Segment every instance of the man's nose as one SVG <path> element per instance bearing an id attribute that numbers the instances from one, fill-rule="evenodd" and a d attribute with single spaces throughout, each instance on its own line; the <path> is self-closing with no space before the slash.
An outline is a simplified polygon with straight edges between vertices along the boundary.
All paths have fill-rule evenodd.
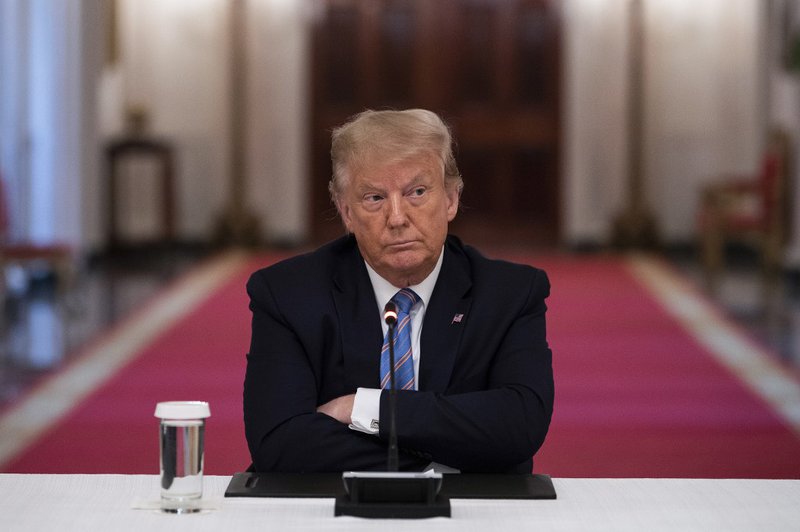
<path id="1" fill-rule="evenodd" d="M 389 199 L 389 210 L 387 223 L 391 227 L 398 227 L 406 224 L 408 220 L 406 210 L 407 206 L 403 200 L 403 198 L 398 196 L 391 196 Z"/>

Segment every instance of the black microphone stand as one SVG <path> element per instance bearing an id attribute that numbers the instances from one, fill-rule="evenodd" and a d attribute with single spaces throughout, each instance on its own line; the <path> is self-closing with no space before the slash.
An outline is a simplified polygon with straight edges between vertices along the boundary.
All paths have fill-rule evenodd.
<path id="1" fill-rule="evenodd" d="M 397 442 L 396 415 L 396 402 L 395 367 L 394 344 L 394 335 L 396 323 L 396 313 L 392 314 L 387 310 L 386 322 L 388 326 L 388 341 L 390 369 L 389 367 L 390 379 L 389 401 L 390 423 L 389 444 L 388 448 L 387 467 L 388 472 L 397 472 L 399 467 L 399 452 Z"/>
<path id="2" fill-rule="evenodd" d="M 408 518 L 451 517 L 451 510 L 449 498 L 439 494 L 443 478 L 441 473 L 413 473 L 399 472 L 399 456 L 396 421 L 396 400 L 394 338 L 397 316 L 396 306 L 391 300 L 384 308 L 384 320 L 388 327 L 389 371 L 390 384 L 389 395 L 389 441 L 386 472 L 344 472 L 342 477 L 347 494 L 337 497 L 335 504 L 335 516 L 346 515 L 373 518 Z"/>

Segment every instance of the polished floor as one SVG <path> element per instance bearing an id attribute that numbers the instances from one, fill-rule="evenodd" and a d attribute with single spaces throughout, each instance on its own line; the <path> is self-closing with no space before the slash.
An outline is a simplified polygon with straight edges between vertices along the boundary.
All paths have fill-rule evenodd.
<path id="1" fill-rule="evenodd" d="M 3 306 L 0 347 L 0 410 L 11 405 L 43 377 L 61 368 L 84 347 L 157 294 L 159 289 L 209 255 L 209 251 L 183 252 L 97 260 L 84 268 L 75 285 L 65 297 L 57 297 L 52 277 L 39 272 L 14 269 L 6 271 L 7 296 Z M 759 342 L 768 346 L 795 374 L 800 375 L 800 291 L 792 277 L 788 276 L 766 289 L 756 263 L 751 257 L 743 256 L 730 261 L 729 268 L 720 279 L 717 293 L 707 295 L 719 304 L 719 308 Z M 703 287 L 703 275 L 692 254 L 672 253 L 666 257 L 674 267 L 699 287 Z"/>
<path id="2" fill-rule="evenodd" d="M 55 279 L 48 272 L 10 268 L 6 273 L 6 297 L 3 303 L 0 327 L 0 410 L 10 405 L 45 376 L 64 367 L 72 357 L 79 356 L 83 348 L 156 295 L 159 290 L 210 254 L 206 249 L 168 253 L 151 253 L 96 259 L 81 268 L 74 284 L 66 295 L 57 294 Z"/>
<path id="3" fill-rule="evenodd" d="M 717 304 L 720 309 L 744 329 L 757 341 L 769 347 L 787 368 L 800 377 L 800 285 L 796 274 L 785 274 L 780 278 L 767 281 L 762 274 L 757 258 L 741 250 L 729 257 L 726 270 L 717 281 L 717 286 L 714 291 L 708 290 L 705 275 L 692 254 L 674 253 L 668 257 L 675 267 L 703 291 L 708 298 Z"/>

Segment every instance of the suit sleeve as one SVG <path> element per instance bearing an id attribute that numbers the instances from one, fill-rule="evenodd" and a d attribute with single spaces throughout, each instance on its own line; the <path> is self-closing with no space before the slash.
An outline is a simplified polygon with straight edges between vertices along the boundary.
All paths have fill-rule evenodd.
<path id="1" fill-rule="evenodd" d="M 480 354 L 491 359 L 486 389 L 450 394 L 427 392 L 398 392 L 397 426 L 399 447 L 414 449 L 425 454 L 435 461 L 469 472 L 509 470 L 531 458 L 543 443 L 552 417 L 554 394 L 551 351 L 546 340 L 545 316 L 546 308 L 544 300 L 549 294 L 549 281 L 542 270 L 535 270 L 525 300 L 497 343 L 495 352 Z M 385 393 L 381 400 L 381 419 L 388 414 L 388 401 Z M 387 437 L 382 426 L 381 437 Z M 423 356 L 436 356 L 425 352 Z"/>
<path id="2" fill-rule="evenodd" d="M 255 274 L 248 283 L 247 289 L 251 299 L 250 307 L 253 312 L 251 346 L 248 354 L 243 397 L 245 432 L 254 467 L 258 471 L 288 471 L 301 472 L 385 469 L 387 451 L 386 444 L 378 438 L 354 431 L 330 417 L 316 412 L 317 406 L 324 402 L 318 396 L 318 382 L 321 377 L 316 374 L 296 328 L 282 314 L 268 285 L 262 276 Z M 401 458 L 401 465 L 406 468 L 420 467 L 418 458 L 404 454 Z"/>

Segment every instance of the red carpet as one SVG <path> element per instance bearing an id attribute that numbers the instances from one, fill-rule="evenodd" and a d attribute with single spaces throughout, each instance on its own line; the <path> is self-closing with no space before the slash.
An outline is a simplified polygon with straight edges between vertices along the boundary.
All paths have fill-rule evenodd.
<path id="1" fill-rule="evenodd" d="M 553 351 L 556 380 L 555 415 L 548 438 L 536 460 L 535 469 L 562 477 L 691 477 L 714 478 L 800 478 L 800 437 L 791 431 L 761 399 L 718 363 L 670 316 L 615 258 L 586 260 L 566 259 L 536 261 L 549 272 L 554 291 L 549 301 L 548 334 Z"/>
<path id="2" fill-rule="evenodd" d="M 548 270 L 554 290 L 549 301 L 549 337 L 554 353 L 557 392 L 555 414 L 548 440 L 536 460 L 536 470 L 560 477 L 709 477 L 800 478 L 800 437 L 763 401 L 705 351 L 629 272 L 622 258 L 533 257 L 527 260 Z M 157 421 L 152 415 L 156 401 L 199 398 L 210 402 L 212 413 L 206 431 L 206 471 L 210 474 L 227 474 L 245 469 L 249 462 L 242 428 L 241 391 L 249 333 L 249 314 L 244 286 L 250 271 L 267 260 L 253 261 L 176 325 L 156 339 L 133 360 L 22 453 L 2 468 L 6 472 L 158 473 Z"/>

